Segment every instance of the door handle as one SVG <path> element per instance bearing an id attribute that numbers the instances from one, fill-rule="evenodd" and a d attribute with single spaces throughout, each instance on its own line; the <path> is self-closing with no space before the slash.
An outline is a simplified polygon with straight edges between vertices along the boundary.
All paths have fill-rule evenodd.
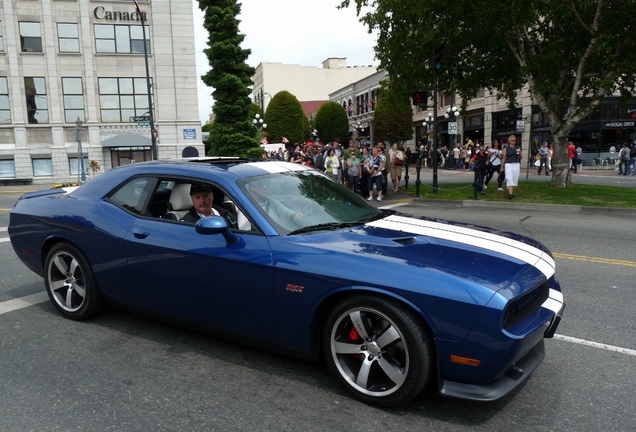
<path id="1" fill-rule="evenodd" d="M 133 231 L 133 235 L 137 238 L 141 239 L 145 238 L 149 235 L 149 231 L 145 230 L 135 229 Z"/>

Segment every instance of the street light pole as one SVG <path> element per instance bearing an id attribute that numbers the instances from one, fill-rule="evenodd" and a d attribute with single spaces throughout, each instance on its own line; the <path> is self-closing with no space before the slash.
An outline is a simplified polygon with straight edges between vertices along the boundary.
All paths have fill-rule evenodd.
<path id="1" fill-rule="evenodd" d="M 142 28 L 142 32 L 144 51 L 145 64 L 148 99 L 151 135 L 151 151 L 153 160 L 157 160 L 157 154 L 156 135 L 154 119 L 150 79 L 149 66 L 148 53 L 146 41 L 145 22 L 146 24 L 146 14 L 141 12 L 137 0 L 133 0 L 135 4 L 136 10 L 139 16 Z"/>
<path id="2" fill-rule="evenodd" d="M 78 145 L 78 185 L 84 183 L 86 180 L 86 176 L 83 161 L 83 154 L 81 142 L 81 126 L 83 124 L 78 115 L 76 122 L 76 138 Z"/>
<path id="3" fill-rule="evenodd" d="M 433 113 L 433 153 L 432 157 L 433 169 L 433 194 L 438 194 L 438 156 L 437 152 L 438 148 L 437 137 L 437 110 L 438 88 L 438 72 L 437 68 L 434 68 L 434 90 Z"/>

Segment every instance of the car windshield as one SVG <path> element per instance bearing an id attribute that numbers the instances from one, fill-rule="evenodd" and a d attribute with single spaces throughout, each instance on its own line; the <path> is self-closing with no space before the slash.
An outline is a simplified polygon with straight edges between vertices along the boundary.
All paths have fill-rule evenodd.
<path id="1" fill-rule="evenodd" d="M 349 226 L 363 223 L 381 216 L 382 212 L 370 205 L 357 194 L 319 173 L 310 171 L 272 174 L 239 180 L 239 185 L 248 197 L 279 233 L 283 235 Z"/>

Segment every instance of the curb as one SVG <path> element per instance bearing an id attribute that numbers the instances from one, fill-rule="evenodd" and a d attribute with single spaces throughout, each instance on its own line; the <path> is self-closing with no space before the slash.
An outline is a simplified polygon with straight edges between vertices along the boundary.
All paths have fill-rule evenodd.
<path id="1" fill-rule="evenodd" d="M 464 207 L 499 208 L 538 211 L 554 211 L 589 214 L 596 214 L 600 213 L 621 215 L 626 216 L 636 216 L 636 208 L 597 207 L 589 206 L 554 204 L 523 203 L 519 202 L 509 202 L 478 200 L 450 200 L 428 199 L 413 197 L 413 204 L 428 203 L 446 204 L 451 203 L 459 204 Z M 405 200 L 394 200 L 397 202 L 402 202 Z"/>

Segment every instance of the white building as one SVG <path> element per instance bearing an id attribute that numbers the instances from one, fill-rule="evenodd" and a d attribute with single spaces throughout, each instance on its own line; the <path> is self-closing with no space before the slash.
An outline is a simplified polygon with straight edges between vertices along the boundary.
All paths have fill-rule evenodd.
<path id="1" fill-rule="evenodd" d="M 384 70 L 380 70 L 358 81 L 349 83 L 345 86 L 329 94 L 329 100 L 340 104 L 346 110 L 349 120 L 349 128 L 351 137 L 360 141 L 374 141 L 374 136 L 373 119 L 375 111 L 375 106 L 378 100 L 379 91 L 383 81 L 388 80 L 388 73 Z"/>
<path id="2" fill-rule="evenodd" d="M 300 102 L 319 101 L 327 101 L 331 92 L 364 78 L 376 72 L 376 66 L 346 66 L 346 58 L 329 58 L 322 63 L 322 68 L 278 63 L 260 63 L 256 69 L 253 81 L 252 99 L 265 111 L 272 96 L 281 91 L 287 91 L 294 95 Z"/>
<path id="3" fill-rule="evenodd" d="M 148 87 L 144 51 L 144 31 L 141 20 L 145 22 L 145 44 L 147 48 L 158 158 L 180 157 L 204 153 L 198 116 L 192 1 L 185 0 L 138 0 L 143 17 L 137 11 L 134 1 L 63 0 L 5 0 L 0 3 L 0 178 L 41 184 L 77 181 L 79 152 L 78 130 L 86 175 L 90 178 L 89 161 L 96 161 L 103 171 L 117 166 L 151 159 L 151 130 L 148 122 L 131 121 L 131 117 L 147 117 L 149 113 Z"/>

